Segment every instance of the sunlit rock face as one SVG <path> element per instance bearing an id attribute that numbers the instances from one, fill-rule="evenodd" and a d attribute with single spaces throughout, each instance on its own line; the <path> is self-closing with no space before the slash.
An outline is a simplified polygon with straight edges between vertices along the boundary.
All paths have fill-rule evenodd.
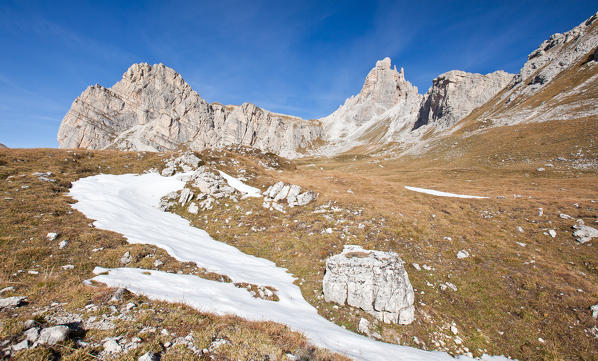
<path id="1" fill-rule="evenodd" d="M 244 145 L 290 157 L 298 155 L 296 150 L 309 147 L 312 142 L 320 137 L 321 130 L 317 122 L 306 121 L 300 118 L 273 113 L 248 103 L 237 106 L 225 106 L 215 103 L 211 104 L 202 99 L 184 80 L 176 71 L 161 64 L 153 65 L 143 63 L 132 65 L 124 74 L 121 80 L 110 89 L 97 85 L 88 87 L 74 102 L 63 120 L 58 133 L 59 148 L 76 148 L 99 149 L 109 148 L 156 151 L 171 150 L 183 145 L 195 150 L 201 150 L 210 147 L 216 148 L 231 145 Z"/>

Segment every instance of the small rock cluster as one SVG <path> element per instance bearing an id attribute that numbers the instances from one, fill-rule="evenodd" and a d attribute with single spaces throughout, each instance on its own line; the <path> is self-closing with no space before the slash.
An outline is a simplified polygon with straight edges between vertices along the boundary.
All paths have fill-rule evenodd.
<path id="1" fill-rule="evenodd" d="M 61 342 L 66 341 L 73 332 L 73 331 L 68 325 L 59 325 L 43 328 L 34 320 L 29 320 L 24 323 L 24 330 L 21 341 L 3 349 L 2 351 L 5 356 L 9 356 L 13 353 L 27 349 L 34 348 L 40 345 L 54 345 Z"/>
<path id="2" fill-rule="evenodd" d="M 289 207 L 299 206 L 303 206 L 308 204 L 316 199 L 316 194 L 312 191 L 306 191 L 301 194 L 301 187 L 297 185 L 289 184 L 280 181 L 269 187 L 263 194 L 264 198 L 263 208 L 275 209 L 282 212 L 284 209 L 283 205 L 278 202 L 286 200 Z"/>
<path id="3" fill-rule="evenodd" d="M 327 258 L 326 263 L 326 271 L 323 281 L 323 289 L 325 300 L 343 305 L 347 304 L 351 306 L 358 307 L 371 314 L 379 320 L 388 323 L 409 324 L 414 321 L 414 292 L 402 260 L 396 253 L 371 250 L 364 250 L 361 246 L 345 245 L 343 253 Z"/>
<path id="4" fill-rule="evenodd" d="M 216 199 L 229 198 L 234 201 L 237 202 L 236 190 L 229 185 L 225 178 L 206 166 L 201 166 L 196 170 L 186 179 L 190 184 L 190 188 L 184 188 L 180 193 L 174 192 L 170 193 L 163 198 L 160 203 L 159 208 L 164 211 L 168 210 L 178 202 L 181 206 L 185 206 L 189 203 L 187 210 L 189 213 L 196 214 L 201 210 L 211 210 Z M 198 202 L 191 202 L 194 200 Z"/>
<path id="5" fill-rule="evenodd" d="M 9 297 L 0 299 L 0 310 L 7 309 L 9 309 L 19 307 L 25 305 L 27 302 L 27 297 L 23 296 L 11 296 L 13 297 Z"/>
<path id="6" fill-rule="evenodd" d="M 169 159 L 166 163 L 166 167 L 162 170 L 161 174 L 164 176 L 172 176 L 180 169 L 184 172 L 189 172 L 198 167 L 202 160 L 196 156 L 192 152 L 187 152 L 183 153 L 180 157 Z"/>

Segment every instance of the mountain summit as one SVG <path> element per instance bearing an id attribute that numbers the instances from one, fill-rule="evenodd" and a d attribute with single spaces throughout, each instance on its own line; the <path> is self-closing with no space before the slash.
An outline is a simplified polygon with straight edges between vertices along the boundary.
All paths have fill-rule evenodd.
<path id="1" fill-rule="evenodd" d="M 171 150 L 183 146 L 196 150 L 234 145 L 244 145 L 292 158 L 304 155 L 334 155 L 354 149 L 364 152 L 374 152 L 395 143 L 404 150 L 453 132 L 457 129 L 471 127 L 475 122 L 497 126 L 528 122 L 594 115 L 598 113 L 592 105 L 598 96 L 596 89 L 598 30 L 594 15 L 577 27 L 563 34 L 554 34 L 530 55 L 517 76 L 499 70 L 485 75 L 453 70 L 438 76 L 423 96 L 406 78 L 402 67 L 399 72 L 388 57 L 376 62 L 375 67 L 369 72 L 359 93 L 350 97 L 333 113 L 318 120 L 307 121 L 298 117 L 273 113 L 248 103 L 237 106 L 206 102 L 174 70 L 163 65 L 133 64 L 111 89 L 98 85 L 89 87 L 75 100 L 57 132 L 60 148 L 120 149 L 158 151 Z"/>

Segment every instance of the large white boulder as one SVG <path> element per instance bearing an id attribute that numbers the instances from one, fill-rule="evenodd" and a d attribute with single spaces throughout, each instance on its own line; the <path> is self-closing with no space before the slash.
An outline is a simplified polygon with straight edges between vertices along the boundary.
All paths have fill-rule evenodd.
<path id="1" fill-rule="evenodd" d="M 381 321 L 388 323 L 408 324 L 414 321 L 414 293 L 402 260 L 397 253 L 371 250 L 365 250 L 360 246 L 346 245 L 342 253 L 329 257 L 326 261 L 326 271 L 323 281 L 323 289 L 325 300 L 343 305 L 347 304 L 351 306 L 358 307 L 371 314 Z"/>
<path id="2" fill-rule="evenodd" d="M 576 230 L 575 231 L 574 230 L 573 235 L 578 243 L 579 242 L 581 244 L 585 243 L 593 239 L 594 238 L 598 237 L 598 230 L 592 227 L 587 226 L 585 225 L 579 224 L 572 227 Z"/>

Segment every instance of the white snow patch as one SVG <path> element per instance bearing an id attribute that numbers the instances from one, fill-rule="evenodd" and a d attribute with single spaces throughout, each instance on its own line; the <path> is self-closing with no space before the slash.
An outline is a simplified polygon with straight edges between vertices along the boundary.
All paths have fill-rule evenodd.
<path id="1" fill-rule="evenodd" d="M 433 190 L 422 188 L 407 186 L 405 186 L 406 189 L 417 192 L 433 195 L 445 197 L 465 198 L 472 199 L 486 199 L 489 197 L 481 196 L 463 195 Z"/>
<path id="2" fill-rule="evenodd" d="M 433 352 L 375 341 L 349 331 L 330 322 L 318 315 L 317 310 L 303 299 L 300 289 L 292 282 L 296 279 L 284 269 L 267 260 L 245 254 L 233 247 L 213 239 L 204 231 L 190 226 L 188 221 L 177 215 L 160 211 L 157 206 L 162 196 L 184 188 L 185 182 L 178 177 L 163 177 L 155 173 L 140 175 L 98 175 L 74 181 L 70 194 L 78 202 L 72 206 L 94 220 L 95 227 L 121 233 L 132 243 L 152 244 L 164 249 L 172 256 L 181 261 L 190 261 L 210 271 L 227 275 L 235 282 L 245 282 L 276 288 L 279 301 L 275 302 L 252 297 L 245 289 L 236 288 L 233 284 L 208 280 L 192 275 L 177 274 L 132 268 L 105 269 L 98 267 L 93 271 L 98 275 L 92 279 L 114 287 L 125 287 L 136 293 L 145 295 L 153 299 L 185 303 L 202 311 L 220 314 L 233 314 L 252 320 L 269 320 L 285 324 L 297 331 L 301 332 L 314 344 L 359 360 L 455 360 L 448 353 Z M 508 360 L 502 356 L 484 358 L 490 360 Z M 462 355 L 459 360 L 472 360 Z"/>
<path id="3" fill-rule="evenodd" d="M 225 178 L 227 182 L 230 186 L 234 188 L 248 197 L 261 197 L 261 191 L 257 188 L 248 185 L 242 182 L 242 181 L 219 170 L 220 175 Z"/>

